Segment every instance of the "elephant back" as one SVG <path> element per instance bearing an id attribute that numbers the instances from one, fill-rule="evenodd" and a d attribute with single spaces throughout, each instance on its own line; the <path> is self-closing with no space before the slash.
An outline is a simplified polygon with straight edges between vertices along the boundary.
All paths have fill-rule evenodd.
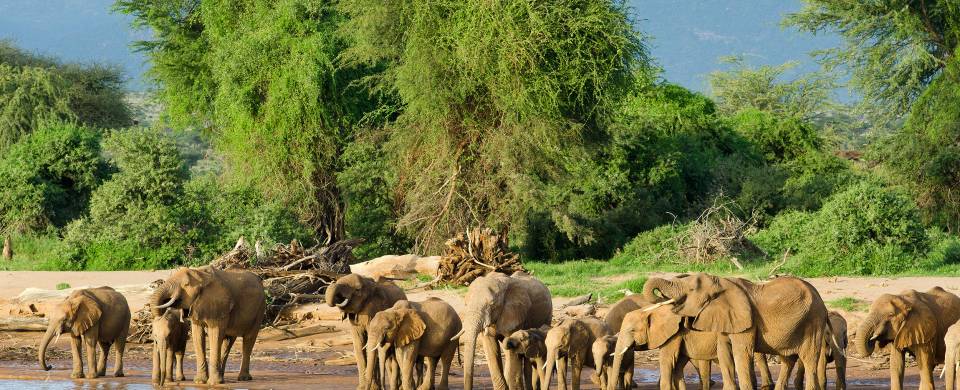
<path id="1" fill-rule="evenodd" d="M 756 286 L 750 296 L 756 311 L 754 316 L 759 332 L 763 339 L 772 341 L 776 344 L 786 343 L 800 345 L 811 333 L 822 332 L 827 326 L 828 316 L 826 307 L 819 294 L 813 286 L 802 279 L 791 277 L 781 277 Z"/>
<path id="2" fill-rule="evenodd" d="M 524 274 L 523 276 L 511 277 L 511 282 L 507 295 L 509 298 L 511 294 L 526 294 L 531 304 L 530 308 L 527 312 L 523 323 L 511 331 L 522 329 L 538 328 L 545 325 L 550 325 L 553 311 L 552 304 L 552 298 L 549 289 L 539 280 L 533 277 Z"/>
<path id="3" fill-rule="evenodd" d="M 416 303 L 411 303 L 412 308 L 417 311 L 426 326 L 424 334 L 420 342 L 420 352 L 422 356 L 439 357 L 451 342 L 459 342 L 450 340 L 462 330 L 462 324 L 459 316 L 451 305 L 441 299 L 435 298 L 430 298 L 422 302 Z"/>
<path id="4" fill-rule="evenodd" d="M 937 286 L 932 288 L 926 292 L 921 294 L 926 301 L 937 310 L 936 317 L 939 323 L 938 328 L 939 332 L 939 336 L 945 334 L 947 329 L 956 322 L 960 320 L 960 297 Z"/>

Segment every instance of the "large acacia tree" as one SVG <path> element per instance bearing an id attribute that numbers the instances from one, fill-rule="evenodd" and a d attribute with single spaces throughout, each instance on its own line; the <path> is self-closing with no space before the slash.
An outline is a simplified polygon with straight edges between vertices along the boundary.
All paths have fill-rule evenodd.
<path id="1" fill-rule="evenodd" d="M 402 209 L 398 227 L 415 237 L 418 248 L 428 251 L 438 248 L 444 239 L 471 226 L 485 225 L 507 230 L 542 200 L 543 184 L 563 177 L 570 162 L 590 157 L 589 146 L 605 138 L 606 119 L 633 83 L 639 70 L 648 66 L 642 42 L 620 1 L 602 0 L 508 0 L 486 1 L 436 0 L 409 0 L 399 1 L 359 0 L 339 3 L 347 18 L 341 29 L 352 44 L 343 56 L 347 64 L 381 66 L 383 71 L 365 80 L 374 88 L 398 97 L 403 110 L 386 127 L 389 140 L 385 143 L 397 174 L 396 189 Z"/>

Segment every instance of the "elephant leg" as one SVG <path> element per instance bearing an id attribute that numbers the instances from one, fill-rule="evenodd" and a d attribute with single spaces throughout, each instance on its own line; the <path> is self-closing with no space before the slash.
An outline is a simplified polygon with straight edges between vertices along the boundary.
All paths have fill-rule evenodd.
<path id="1" fill-rule="evenodd" d="M 404 390 L 413 390 L 415 382 L 416 359 L 415 348 L 409 345 L 404 347 L 395 347 L 395 354 L 401 375 L 401 388 Z"/>
<path id="2" fill-rule="evenodd" d="M 626 371 L 622 374 L 623 380 L 622 385 L 622 389 L 626 390 L 630 390 L 634 387 L 633 374 L 634 376 L 635 363 L 634 359 L 630 359 L 630 363 L 626 365 Z M 631 351 L 628 352 L 632 355 L 634 353 Z"/>
<path id="3" fill-rule="evenodd" d="M 732 348 L 729 338 L 723 337 L 718 338 L 717 351 L 718 362 L 720 367 L 722 382 L 722 388 L 725 390 L 732 390 L 736 389 L 735 374 L 735 366 L 733 357 Z"/>
<path id="4" fill-rule="evenodd" d="M 768 390 L 772 389 L 774 385 L 772 380 L 772 376 L 770 372 L 769 366 L 766 355 L 761 353 L 754 353 L 754 361 L 755 367 L 760 373 L 760 389 Z"/>
<path id="5" fill-rule="evenodd" d="M 711 375 L 711 360 L 695 360 L 694 363 L 697 369 L 700 383 L 700 388 L 703 390 L 708 390 L 711 386 L 712 382 Z M 680 374 L 682 375 L 682 371 Z"/>
<path id="6" fill-rule="evenodd" d="M 439 371 L 440 377 L 438 387 L 437 385 L 438 390 L 447 390 L 449 386 L 449 373 L 453 359 L 458 347 L 457 343 L 451 343 L 441 356 L 439 360 Z"/>
<path id="7" fill-rule="evenodd" d="M 500 351 L 499 344 L 494 336 L 483 334 L 481 336 L 484 347 L 485 354 L 487 359 L 492 383 L 495 390 L 507 390 L 507 385 L 504 376 Z"/>
<path id="8" fill-rule="evenodd" d="M 438 358 L 428 357 L 425 360 L 426 365 L 424 375 L 419 389 L 424 390 L 429 390 L 433 389 L 434 383 L 434 377 L 436 373 L 436 369 Z"/>
<path id="9" fill-rule="evenodd" d="M 558 385 L 558 390 L 567 390 L 567 374 L 568 362 L 566 357 L 561 357 L 556 360 L 557 377 Z"/>
<path id="10" fill-rule="evenodd" d="M 731 349 L 733 354 L 734 364 L 738 380 L 740 390 L 754 390 L 756 379 L 754 375 L 753 358 L 754 350 L 754 335 L 750 332 L 746 333 L 733 334 L 729 335 L 731 342 Z"/>
<path id="11" fill-rule="evenodd" d="M 780 356 L 781 362 L 781 369 L 778 375 L 775 386 L 775 390 L 786 390 L 789 386 L 791 373 L 796 365 L 798 359 L 794 356 Z M 799 379 L 803 375 L 799 373 L 803 371 L 803 367 L 801 364 L 798 368 L 797 378 Z M 801 386 L 798 383 L 797 386 Z"/>
<path id="12" fill-rule="evenodd" d="M 921 381 L 919 389 L 922 390 L 935 390 L 934 386 L 933 371 L 936 365 L 936 362 L 932 352 L 926 348 L 921 347 L 917 354 L 917 361 L 920 372 Z"/>
<path id="13" fill-rule="evenodd" d="M 218 363 L 218 369 L 220 373 L 221 377 L 225 375 L 225 371 L 227 364 L 228 357 L 236 340 L 236 337 L 225 337 L 224 340 L 221 352 L 221 359 Z"/>
<path id="14" fill-rule="evenodd" d="M 183 365 L 184 351 L 179 351 L 174 355 L 176 356 L 177 374 L 176 381 L 185 381 L 185 376 L 183 370 Z"/>
<path id="15" fill-rule="evenodd" d="M 195 351 L 196 365 L 196 374 L 194 382 L 198 384 L 203 384 L 207 382 L 208 376 L 208 367 L 206 355 L 206 335 L 203 327 L 197 323 L 191 323 L 191 338 L 193 341 Z"/>
<path id="16" fill-rule="evenodd" d="M 254 379 L 250 373 L 250 361 L 253 349 L 257 340 L 259 331 L 259 327 L 258 326 L 249 333 L 243 336 L 242 344 L 241 363 L 240 370 L 238 374 L 238 381 L 249 381 Z"/>
<path id="17" fill-rule="evenodd" d="M 84 377 L 82 354 L 82 339 L 79 337 L 75 337 L 71 335 L 70 339 L 71 345 L 71 350 L 73 367 L 72 368 L 71 378 L 76 379 Z"/>
<path id="18" fill-rule="evenodd" d="M 825 344 L 821 344 L 820 349 L 818 362 L 817 369 L 817 389 L 822 390 L 826 390 L 826 377 L 828 348 Z"/>
<path id="19" fill-rule="evenodd" d="M 164 368 L 165 379 L 174 382 L 175 378 L 173 369 L 175 364 L 175 354 L 172 348 L 167 348 L 165 352 L 166 356 Z"/>
<path id="20" fill-rule="evenodd" d="M 660 370 L 659 387 L 660 390 L 672 390 L 675 385 L 675 379 L 673 376 L 675 372 L 675 369 L 678 358 L 674 353 L 670 352 L 666 349 L 662 349 L 660 354 L 659 361 Z"/>
<path id="21" fill-rule="evenodd" d="M 400 388 L 400 375 L 401 375 L 399 363 L 395 356 L 391 356 L 388 360 L 386 367 L 387 377 L 385 382 L 389 389 L 394 390 Z"/>
<path id="22" fill-rule="evenodd" d="M 532 381 L 533 381 L 533 373 L 531 365 L 534 364 L 529 357 L 524 356 L 521 360 L 522 374 L 523 387 L 521 388 L 524 390 L 532 390 L 534 389 Z"/>
<path id="23" fill-rule="evenodd" d="M 815 348 L 818 346 L 823 346 L 823 342 L 815 337 L 812 341 L 814 348 L 801 349 L 798 356 L 801 364 L 804 370 L 804 389 L 809 390 L 816 390 L 821 388 L 821 385 L 818 374 L 821 356 L 823 358 L 825 364 L 825 354 L 822 354 L 823 348 Z"/>
<path id="24" fill-rule="evenodd" d="M 155 342 L 153 343 L 152 362 L 152 368 L 151 375 L 152 383 L 156 384 L 160 384 L 160 378 L 162 373 L 160 366 L 160 351 L 157 343 Z"/>
<path id="25" fill-rule="evenodd" d="M 514 390 L 522 388 L 523 378 L 523 358 L 518 354 L 513 351 L 506 350 L 504 354 L 504 374 L 509 389 Z"/>
<path id="26" fill-rule="evenodd" d="M 364 330 L 357 326 L 351 326 L 351 337 L 353 342 L 354 354 L 356 360 L 359 377 L 359 381 L 358 390 L 364 389 L 365 380 L 372 384 L 376 389 L 378 383 L 372 378 L 363 378 L 366 374 L 366 357 L 364 347 L 366 340 L 366 336 Z"/>
<path id="27" fill-rule="evenodd" d="M 97 331 L 96 327 L 92 327 L 85 332 L 82 338 L 83 340 L 84 349 L 86 353 L 88 368 L 85 377 L 88 379 L 93 379 L 98 377 L 98 373 L 96 365 L 97 363 Z"/>
<path id="28" fill-rule="evenodd" d="M 106 362 L 109 355 L 109 351 L 111 346 L 110 343 L 104 342 L 99 342 L 100 354 L 98 355 L 97 366 L 97 376 L 102 377 L 106 375 Z"/>
<path id="29" fill-rule="evenodd" d="M 684 375 L 684 371 L 686 364 L 690 361 L 688 357 L 684 356 L 679 356 L 674 365 L 673 370 L 670 374 L 671 382 L 671 388 L 677 390 L 686 390 L 686 385 Z"/>
<path id="30" fill-rule="evenodd" d="M 834 362 L 835 366 L 836 374 L 835 386 L 837 390 L 846 390 L 846 382 L 845 378 L 846 364 L 847 359 L 843 351 L 836 350 L 834 354 Z"/>
<path id="31" fill-rule="evenodd" d="M 222 359 L 220 346 L 223 344 L 224 340 L 223 330 L 218 327 L 209 327 L 207 330 L 208 343 L 210 355 L 209 357 L 208 370 L 209 374 L 207 384 L 213 386 L 223 383 L 223 378 L 218 367 Z"/>
<path id="32" fill-rule="evenodd" d="M 123 356 L 125 352 L 125 348 L 126 340 L 128 336 L 128 329 L 124 328 L 121 332 L 119 336 L 115 341 L 116 346 L 115 349 L 115 362 L 114 377 L 124 377 Z"/>
<path id="33" fill-rule="evenodd" d="M 571 376 L 572 390 L 580 390 L 581 375 L 584 363 L 584 359 L 582 356 L 574 355 L 573 359 L 571 359 Z"/>
<path id="34" fill-rule="evenodd" d="M 902 390 L 904 370 L 904 352 L 898 350 L 891 344 L 889 345 L 890 367 L 890 390 Z"/>

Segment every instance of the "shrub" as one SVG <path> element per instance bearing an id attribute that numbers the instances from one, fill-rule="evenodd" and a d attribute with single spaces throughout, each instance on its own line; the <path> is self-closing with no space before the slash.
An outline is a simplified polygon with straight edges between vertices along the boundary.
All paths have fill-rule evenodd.
<path id="1" fill-rule="evenodd" d="M 796 158 L 810 151 L 819 149 L 823 143 L 815 128 L 799 119 L 791 117 L 779 117 L 773 114 L 755 109 L 744 109 L 735 114 L 727 120 L 729 126 L 754 144 L 769 162 L 780 162 Z"/>
<path id="2" fill-rule="evenodd" d="M 39 232 L 62 227 L 85 211 L 91 193 L 99 184 L 105 172 L 105 165 L 100 156 L 99 135 L 94 130 L 69 124 L 51 122 L 43 125 L 36 131 L 18 141 L 0 160 L 0 216 L 0 231 Z"/>

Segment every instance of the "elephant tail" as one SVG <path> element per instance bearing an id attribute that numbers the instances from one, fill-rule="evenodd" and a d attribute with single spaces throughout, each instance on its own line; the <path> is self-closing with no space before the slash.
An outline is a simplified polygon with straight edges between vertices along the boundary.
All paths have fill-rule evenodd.
<path id="1" fill-rule="evenodd" d="M 463 366 L 463 361 L 461 349 L 459 343 L 458 344 L 456 349 L 456 353 L 458 365 Z"/>

